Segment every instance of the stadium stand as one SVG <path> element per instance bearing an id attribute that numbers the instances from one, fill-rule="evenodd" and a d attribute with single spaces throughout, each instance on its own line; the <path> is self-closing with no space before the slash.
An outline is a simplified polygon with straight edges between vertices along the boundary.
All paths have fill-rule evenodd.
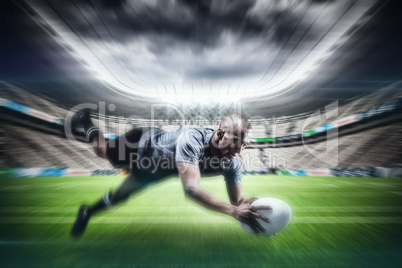
<path id="1" fill-rule="evenodd" d="M 367 130 L 363 132 L 339 137 L 338 138 L 312 144 L 306 144 L 298 146 L 279 148 L 265 148 L 263 161 L 261 161 L 261 168 L 300 169 L 337 168 L 355 168 L 372 166 L 391 167 L 402 167 L 402 157 L 401 122 L 389 125 Z M 242 154 L 243 159 L 257 157 L 256 148 L 251 150 L 245 150 Z M 255 164 L 251 167 L 248 160 L 245 167 L 246 170 L 255 170 Z M 263 162 L 271 163 L 267 166 L 263 165 Z"/>
<path id="2" fill-rule="evenodd" d="M 401 124 L 397 123 L 390 125 L 368 130 L 363 133 L 358 133 L 340 137 L 336 140 L 332 139 L 325 142 L 290 147 L 280 148 L 250 149 L 243 152 L 242 155 L 245 170 L 250 171 L 258 171 L 272 169 L 310 169 L 333 168 L 355 168 L 375 166 L 384 167 L 402 167 L 402 155 Z M 261 158 L 261 149 L 263 157 Z"/>
<path id="3" fill-rule="evenodd" d="M 110 163 L 106 160 L 98 158 L 90 149 L 89 144 L 80 143 L 80 147 L 74 146 L 67 140 L 61 137 L 40 132 L 23 127 L 8 125 L 3 126 L 5 137 L 5 156 L 3 160 L 4 166 L 11 167 L 31 167 L 54 168 L 67 168 L 90 169 L 100 169 L 111 168 Z"/>
<path id="4" fill-rule="evenodd" d="M 309 169 L 332 168 L 356 168 L 372 166 L 389 167 L 402 167 L 402 133 L 401 123 L 395 122 L 389 124 L 346 135 L 341 135 L 337 138 L 309 144 L 278 148 L 249 148 L 241 154 L 246 172 L 252 172 L 266 171 L 272 169 Z M 77 147 L 62 137 L 45 133 L 22 126 L 7 122 L 2 125 L 0 134 L 1 166 L 14 167 L 73 168 L 89 169 L 112 168 L 108 161 L 97 158 L 88 145 L 82 143 Z M 342 104 L 332 105 L 332 109 L 336 108 L 336 117 L 326 117 L 323 113 L 325 109 L 319 111 L 296 116 L 268 119 L 253 119 L 253 138 L 278 137 L 302 133 L 307 130 L 326 124 L 402 96 L 400 91 L 394 90 L 395 84 L 375 93 L 350 100 Z M 32 94 L 6 82 L 0 82 L 0 97 L 19 103 L 60 118 L 64 119 L 68 111 L 56 105 L 49 100 Z M 136 122 L 126 122 L 114 117 L 95 119 L 107 133 L 119 135 L 135 126 Z M 180 128 L 179 122 L 175 122 L 167 120 L 159 120 L 153 124 L 167 131 L 174 131 Z M 188 120 L 185 126 L 198 126 L 217 129 L 219 120 L 211 122 L 203 120 Z"/>
<path id="5" fill-rule="evenodd" d="M 388 167 L 402 167 L 402 128 L 400 122 L 394 122 L 386 125 L 364 130 L 364 131 L 347 135 L 341 135 L 335 140 L 325 140 L 321 142 L 281 148 L 263 148 L 263 156 L 259 163 L 260 169 L 254 164 L 252 167 L 249 160 L 244 162 L 246 171 L 254 171 L 258 169 L 269 170 L 269 168 L 282 169 L 310 169 L 333 168 L 355 168 L 375 166 Z M 336 111 L 337 117 L 327 117 L 323 114 L 324 110 L 312 113 L 300 119 L 289 122 L 276 123 L 272 124 L 272 122 L 280 122 L 285 119 L 279 118 L 270 121 L 271 125 L 270 137 L 279 137 L 287 135 L 302 133 L 307 130 L 315 128 L 345 117 L 365 110 L 402 96 L 402 92 L 394 89 L 400 84 L 398 83 L 390 86 L 371 94 L 352 99 L 338 106 Z M 253 137 L 258 138 L 264 137 L 264 131 L 267 127 L 266 124 L 253 124 Z M 246 159 L 254 157 L 258 158 L 258 154 L 252 150 L 245 150 L 242 154 L 242 158 Z"/>
<path id="6" fill-rule="evenodd" d="M 0 80 L 0 98 L 4 98 L 32 108 L 49 114 L 63 119 L 66 117 L 68 110 L 62 108 L 56 105 L 50 101 L 46 100 L 44 96 L 40 96 L 34 95 L 10 83 Z"/>
<path id="7" fill-rule="evenodd" d="M 15 125 L 9 122 L 3 122 L 1 128 L 1 155 L 0 160 L 1 166 L 12 167 L 30 167 L 53 168 L 101 169 L 112 168 L 108 160 L 98 159 L 90 148 L 90 144 L 80 143 L 80 146 L 75 146 L 66 139 L 56 135 L 51 135 L 47 133 L 35 130 L 19 125 Z M 15 86 L 9 83 L 4 82 L 0 82 L 1 92 L 0 97 L 5 98 L 38 110 L 64 119 L 68 111 L 39 96 L 34 95 Z"/>

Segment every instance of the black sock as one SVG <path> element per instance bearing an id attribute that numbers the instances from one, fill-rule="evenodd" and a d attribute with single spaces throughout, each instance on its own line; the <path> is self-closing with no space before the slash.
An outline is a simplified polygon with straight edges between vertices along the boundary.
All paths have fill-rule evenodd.
<path id="1" fill-rule="evenodd" d="M 110 198 L 111 192 L 108 192 L 97 202 L 91 206 L 90 206 L 88 211 L 90 215 L 91 214 L 96 213 L 100 211 L 108 208 L 114 205 L 110 202 Z"/>
<path id="2" fill-rule="evenodd" d="M 83 117 L 81 122 L 84 129 L 84 132 L 88 142 L 91 143 L 93 138 L 102 134 L 100 130 L 92 121 L 88 113 L 88 116 Z"/>
<path id="3" fill-rule="evenodd" d="M 104 134 L 100 131 L 99 127 L 98 127 L 94 125 L 93 125 L 89 128 L 85 128 L 86 137 L 88 141 L 89 142 L 91 143 L 93 138 L 97 136 L 103 135 Z"/>

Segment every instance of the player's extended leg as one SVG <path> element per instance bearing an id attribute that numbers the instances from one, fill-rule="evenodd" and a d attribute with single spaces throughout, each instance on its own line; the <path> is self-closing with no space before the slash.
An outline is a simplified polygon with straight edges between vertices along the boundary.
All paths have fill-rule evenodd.
<path id="1" fill-rule="evenodd" d="M 121 202 L 126 200 L 131 195 L 145 188 L 148 183 L 140 178 L 136 178 L 136 176 L 131 172 L 125 179 L 123 182 L 115 191 L 106 193 L 99 201 L 90 206 L 86 205 L 82 205 L 79 209 L 76 221 L 75 222 L 71 231 L 71 235 L 75 237 L 80 236 L 84 232 L 90 218 L 92 216 L 101 211 L 116 205 Z"/>
<path id="2" fill-rule="evenodd" d="M 96 154 L 100 157 L 109 159 L 110 163 L 116 167 L 123 167 L 128 168 L 130 165 L 131 153 L 136 153 L 136 147 L 127 146 L 127 144 L 134 144 L 138 143 L 143 132 L 142 129 L 134 129 L 123 135 L 117 139 L 112 143 L 105 141 L 102 132 L 92 123 L 88 109 L 84 109 L 76 112 L 72 119 L 72 127 L 83 126 L 88 141 L 92 144 Z M 140 176 L 134 175 L 132 171 L 115 191 L 106 194 L 97 202 L 90 206 L 86 205 L 82 205 L 79 210 L 76 221 L 71 231 L 71 235 L 76 237 L 81 235 L 84 231 L 91 216 L 107 208 L 115 205 L 127 199 L 130 195 L 135 193 L 144 188 L 149 182 Z M 121 159 L 121 154 L 124 157 Z"/>

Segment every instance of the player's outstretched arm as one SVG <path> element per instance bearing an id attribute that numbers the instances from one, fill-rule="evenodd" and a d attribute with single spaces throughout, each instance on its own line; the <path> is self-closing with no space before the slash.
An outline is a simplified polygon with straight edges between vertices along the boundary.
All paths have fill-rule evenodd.
<path id="1" fill-rule="evenodd" d="M 232 183 L 226 182 L 226 186 L 229 199 L 232 205 L 238 206 L 244 202 L 244 196 L 243 192 L 242 185 L 237 183 Z"/>
<path id="2" fill-rule="evenodd" d="M 198 165 L 191 164 L 182 162 L 178 162 L 177 164 L 179 175 L 181 179 L 186 196 L 209 209 L 229 215 L 240 221 L 250 225 L 250 226 L 256 233 L 265 231 L 261 225 L 255 220 L 258 218 L 263 220 L 269 223 L 269 219 L 258 213 L 257 210 L 272 209 L 272 208 L 263 206 L 253 207 L 248 203 L 243 203 L 238 206 L 219 201 L 200 186 L 200 171 Z"/>
<path id="3" fill-rule="evenodd" d="M 182 183 L 184 191 L 187 197 L 199 203 L 205 207 L 209 209 L 229 215 L 231 214 L 235 207 L 235 206 L 222 202 L 218 200 L 200 186 L 200 171 L 198 165 L 191 164 L 183 162 L 178 162 L 177 165 L 178 170 Z"/>
<path id="4" fill-rule="evenodd" d="M 236 215 L 231 215 L 238 220 L 247 224 L 252 228 L 255 233 L 265 232 L 264 228 L 258 223 L 257 218 L 261 219 L 269 223 L 269 219 L 266 218 L 258 213 L 257 210 L 266 209 L 273 209 L 267 205 L 267 207 L 261 206 L 256 207 L 250 205 L 259 198 L 253 197 L 246 199 L 244 199 L 243 189 L 241 184 L 227 182 L 226 186 L 229 198 L 232 204 L 237 206 Z"/>

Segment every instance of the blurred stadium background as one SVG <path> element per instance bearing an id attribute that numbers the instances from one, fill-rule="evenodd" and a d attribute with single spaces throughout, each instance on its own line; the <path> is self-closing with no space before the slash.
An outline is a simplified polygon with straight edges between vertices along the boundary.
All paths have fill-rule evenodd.
<path id="1" fill-rule="evenodd" d="M 398 1 L 145 1 L 9 1 L 0 4 L 2 17 L 0 52 L 2 63 L 0 68 L 0 254 L 2 267 L 121 267 L 297 267 L 400 267 L 402 208 L 402 140 L 401 21 Z M 247 196 L 275 197 L 287 201 L 294 211 L 293 220 L 287 229 L 274 237 L 257 237 L 245 234 L 234 220 L 205 210 L 185 200 L 178 178 L 172 178 L 153 187 L 123 205 L 93 219 L 85 236 L 77 241 L 68 236 L 79 205 L 84 202 L 91 202 L 104 192 L 117 186 L 127 171 L 113 169 L 109 162 L 96 157 L 88 144 L 66 138 L 64 123 L 70 110 L 83 103 L 96 104 L 91 117 L 111 138 L 139 126 L 157 127 L 171 131 L 190 126 L 217 128 L 222 117 L 231 112 L 240 112 L 249 117 L 253 127 L 253 141 L 241 154 L 244 171 L 243 185 Z M 223 178 L 203 178 L 203 186 L 222 200 L 226 200 Z"/>

